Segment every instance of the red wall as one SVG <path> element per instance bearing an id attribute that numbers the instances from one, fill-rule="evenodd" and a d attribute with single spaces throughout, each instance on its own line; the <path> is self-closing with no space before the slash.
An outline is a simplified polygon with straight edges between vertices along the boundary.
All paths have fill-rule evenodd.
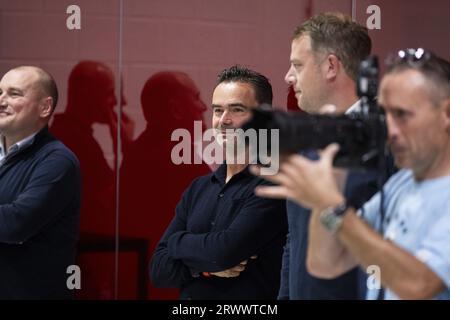
<path id="1" fill-rule="evenodd" d="M 54 75 L 61 91 L 57 114 L 65 113 L 67 102 L 68 78 L 73 67 L 81 60 L 95 60 L 109 65 L 115 76 L 117 98 L 121 77 L 127 105 L 124 109 L 136 126 L 132 138 L 138 138 L 147 126 L 141 110 L 140 95 L 146 79 L 159 71 L 170 70 L 185 72 L 198 87 L 205 105 L 209 105 L 216 77 L 219 71 L 234 64 L 248 65 L 269 77 L 274 88 L 274 103 L 281 108 L 286 107 L 287 87 L 283 79 L 289 64 L 290 40 L 293 29 L 311 14 L 338 10 L 351 14 L 353 8 L 357 22 L 365 23 L 369 15 L 365 9 L 374 3 L 381 8 L 381 30 L 370 30 L 375 53 L 383 57 L 395 48 L 424 46 L 449 59 L 450 1 L 444 0 L 421 1 L 379 0 L 226 0 L 123 0 L 122 11 L 119 0 L 0 0 L 0 74 L 17 65 L 39 65 Z M 173 213 L 173 208 L 183 189 L 193 176 L 207 172 L 207 167 L 172 167 L 160 153 L 168 145 L 151 149 L 152 139 L 147 140 L 148 148 L 140 146 L 139 150 L 146 162 L 139 162 L 128 185 L 119 184 L 120 190 L 128 187 L 133 195 L 147 190 L 149 195 L 138 211 L 116 206 L 118 176 L 114 166 L 115 155 L 110 128 L 104 123 L 92 122 L 93 132 L 85 132 L 85 137 L 74 129 L 61 135 L 76 137 L 70 141 L 84 160 L 85 183 L 95 183 L 100 170 L 105 170 L 108 182 L 92 201 L 100 200 L 107 209 L 100 209 L 87 202 L 81 218 L 92 222 L 91 228 L 81 229 L 97 235 L 83 236 L 84 245 L 114 240 L 116 216 L 119 212 L 123 231 L 129 229 L 124 236 L 140 238 L 149 245 L 145 259 L 148 260 L 152 250 Z M 83 254 L 79 262 L 85 265 L 87 290 L 80 297 L 98 299 L 117 297 L 131 299 L 140 297 L 136 292 L 138 283 L 149 282 L 144 276 L 137 278 L 137 253 L 132 251 L 122 252 L 119 272 L 115 269 L 113 252 Z M 75 3 L 81 7 L 81 30 L 66 29 L 67 7 Z M 155 177 L 155 167 L 161 172 L 156 174 L 157 180 L 175 181 L 172 189 L 155 189 L 150 186 Z M 172 293 L 149 288 L 149 298 L 162 298 L 175 297 Z M 86 148 L 89 135 L 97 142 L 100 156 L 96 156 Z M 169 120 L 161 116 L 156 126 L 168 126 Z M 208 126 L 211 113 L 208 109 L 204 116 Z M 119 280 L 118 292 L 115 292 L 116 272 Z M 86 102 L 94 97 L 86 95 Z M 86 108 L 84 115 L 92 111 Z M 103 233 L 103 238 L 95 237 Z"/>

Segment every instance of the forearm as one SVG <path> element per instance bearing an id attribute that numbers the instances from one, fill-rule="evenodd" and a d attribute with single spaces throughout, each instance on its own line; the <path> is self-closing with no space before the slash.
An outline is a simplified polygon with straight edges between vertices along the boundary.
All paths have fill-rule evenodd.
<path id="1" fill-rule="evenodd" d="M 178 232 L 171 235 L 168 241 L 168 251 L 172 258 L 184 260 L 182 261 L 190 267 L 204 271 L 213 272 L 222 271 L 233 267 L 254 255 L 259 255 L 267 246 L 280 237 L 285 235 L 286 229 L 286 220 L 284 202 L 279 201 L 265 200 L 254 197 L 247 201 L 247 205 L 237 214 L 233 221 L 226 229 L 218 231 L 214 231 L 198 234 L 187 231 Z"/>
<path id="2" fill-rule="evenodd" d="M 62 217 L 65 208 L 69 206 L 75 206 L 78 200 L 77 196 L 80 191 L 80 180 L 77 165 L 73 162 L 55 152 L 46 159 L 46 162 L 39 163 L 32 173 L 31 177 L 22 192 L 17 194 L 15 199 L 10 203 L 0 204 L 0 242 L 18 244 L 23 243 L 38 233 L 59 216 Z"/>
<path id="3" fill-rule="evenodd" d="M 156 247 L 150 265 L 150 278 L 155 285 L 159 287 L 179 287 L 184 283 L 192 279 L 191 269 L 181 260 L 177 259 L 170 255 L 168 248 L 168 242 L 172 235 L 186 231 L 186 221 L 185 194 L 181 201 L 177 206 L 175 215 Z"/>
<path id="4" fill-rule="evenodd" d="M 194 234 L 187 232 L 177 232 L 170 237 L 168 243 L 168 251 L 170 256 L 175 259 L 180 259 L 189 267 L 204 271 L 215 272 L 226 270 L 236 265 L 240 262 L 247 259 L 256 252 L 250 252 L 248 245 L 250 240 L 245 235 L 224 231 L 219 232 L 214 232 L 203 234 Z"/>
<path id="5" fill-rule="evenodd" d="M 159 246 L 156 250 L 151 262 L 150 269 L 150 277 L 155 286 L 160 287 L 180 287 L 184 283 L 192 279 L 191 273 L 188 267 L 183 264 L 181 260 L 175 260 L 169 257 L 168 253 L 166 248 Z"/>
<path id="6" fill-rule="evenodd" d="M 321 209 L 314 209 L 311 214 L 309 230 L 309 241 L 307 257 L 307 267 L 309 272 L 316 277 L 325 278 L 334 278 L 353 268 L 357 264 L 348 255 L 344 246 L 339 240 L 335 234 L 333 234 L 323 226 L 320 220 L 320 215 Z"/>
<path id="7" fill-rule="evenodd" d="M 406 299 L 424 299 L 431 298 L 444 289 L 444 284 L 436 275 L 432 270 L 410 253 L 391 242 L 386 240 L 352 212 L 349 212 L 345 217 L 341 228 L 338 234 L 340 241 L 357 260 L 360 264 L 366 268 L 372 265 L 380 267 L 382 286 L 390 289 L 401 298 Z"/>

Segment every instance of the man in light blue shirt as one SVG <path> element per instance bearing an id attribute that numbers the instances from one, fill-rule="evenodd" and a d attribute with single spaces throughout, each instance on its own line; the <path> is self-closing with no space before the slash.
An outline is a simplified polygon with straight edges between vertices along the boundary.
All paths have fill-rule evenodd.
<path id="1" fill-rule="evenodd" d="M 450 186 L 450 175 L 419 181 L 415 181 L 412 170 L 401 170 L 385 185 L 384 190 L 386 197 L 384 203 L 386 215 L 383 226 L 385 239 L 393 242 L 411 253 L 429 267 L 439 277 L 447 282 L 449 288 L 450 272 L 450 200 L 449 194 Z M 379 210 L 380 206 L 380 193 L 367 202 L 358 214 L 366 221 L 377 229 L 380 228 Z M 379 293 L 377 289 L 368 290 L 367 299 L 376 299 Z M 387 289 L 385 293 L 385 299 L 396 299 L 400 298 L 391 290 Z M 435 298 L 450 299 L 450 293 L 448 289 Z"/>
<path id="2" fill-rule="evenodd" d="M 293 155 L 283 163 L 278 174 L 267 178 L 280 185 L 275 187 L 261 187 L 256 190 L 257 195 L 269 197 L 286 197 L 312 210 L 307 258 L 307 269 L 313 276 L 324 278 L 333 278 L 358 265 L 373 272 L 368 281 L 369 288 L 367 298 L 404 299 L 450 299 L 450 97 L 450 63 L 420 48 L 399 51 L 380 85 L 379 102 L 385 111 L 388 130 L 388 142 L 397 166 L 402 169 L 389 180 L 383 189 L 384 202 L 379 192 L 358 211 L 350 207 L 338 188 L 333 174 L 332 161 L 338 149 L 337 145 L 328 146 L 322 153 L 320 161 L 312 161 L 298 155 Z M 378 281 L 385 290 L 378 290 Z"/>

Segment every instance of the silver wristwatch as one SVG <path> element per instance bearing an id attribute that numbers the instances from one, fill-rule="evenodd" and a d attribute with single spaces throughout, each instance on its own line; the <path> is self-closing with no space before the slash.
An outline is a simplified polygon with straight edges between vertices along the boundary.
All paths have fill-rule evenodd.
<path id="1" fill-rule="evenodd" d="M 344 203 L 338 206 L 333 207 L 329 207 L 320 213 L 320 220 L 323 226 L 328 230 L 333 233 L 337 232 L 339 229 L 342 223 L 344 215 L 348 208 L 348 206 L 346 202 L 344 202 Z"/>

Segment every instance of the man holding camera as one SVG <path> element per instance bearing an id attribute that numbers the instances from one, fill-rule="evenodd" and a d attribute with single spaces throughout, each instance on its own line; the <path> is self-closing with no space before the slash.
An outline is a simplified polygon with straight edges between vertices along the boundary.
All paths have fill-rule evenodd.
<path id="1" fill-rule="evenodd" d="M 314 16 L 296 28 L 292 42 L 290 59 L 291 65 L 285 77 L 286 82 L 293 87 L 300 108 L 311 114 L 321 113 L 323 106 L 334 113 L 340 114 L 359 111 L 359 102 L 356 90 L 356 81 L 360 63 L 371 52 L 371 41 L 366 28 L 352 21 L 350 17 L 337 13 L 326 13 Z M 283 257 L 283 263 L 279 299 L 355 299 L 362 296 L 358 283 L 359 272 L 356 268 L 333 280 L 324 280 L 311 276 L 306 269 L 306 252 L 308 239 L 309 211 L 288 200 L 287 206 L 289 231 Z M 346 188 L 346 194 L 355 198 L 355 202 L 363 202 L 376 192 L 376 173 L 371 172 L 365 175 L 357 174 L 350 174 Z M 359 193 L 363 189 L 368 196 Z"/>
<path id="2" fill-rule="evenodd" d="M 349 204 L 345 196 L 338 190 L 332 171 L 332 162 L 338 148 L 335 144 L 328 146 L 322 153 L 319 161 L 311 161 L 299 155 L 292 156 L 283 163 L 279 174 L 267 178 L 280 186 L 257 188 L 257 195 L 269 197 L 286 197 L 312 210 L 307 262 L 308 270 L 317 277 L 331 279 L 358 265 L 380 271 L 374 274 L 386 290 L 368 290 L 367 299 L 383 298 L 388 299 L 450 299 L 450 162 L 450 63 L 422 49 L 406 49 L 399 52 L 382 81 L 379 92 L 379 101 L 386 113 L 388 132 L 388 142 L 394 155 L 396 165 L 402 169 L 390 178 L 382 190 L 373 197 L 358 212 Z"/>

